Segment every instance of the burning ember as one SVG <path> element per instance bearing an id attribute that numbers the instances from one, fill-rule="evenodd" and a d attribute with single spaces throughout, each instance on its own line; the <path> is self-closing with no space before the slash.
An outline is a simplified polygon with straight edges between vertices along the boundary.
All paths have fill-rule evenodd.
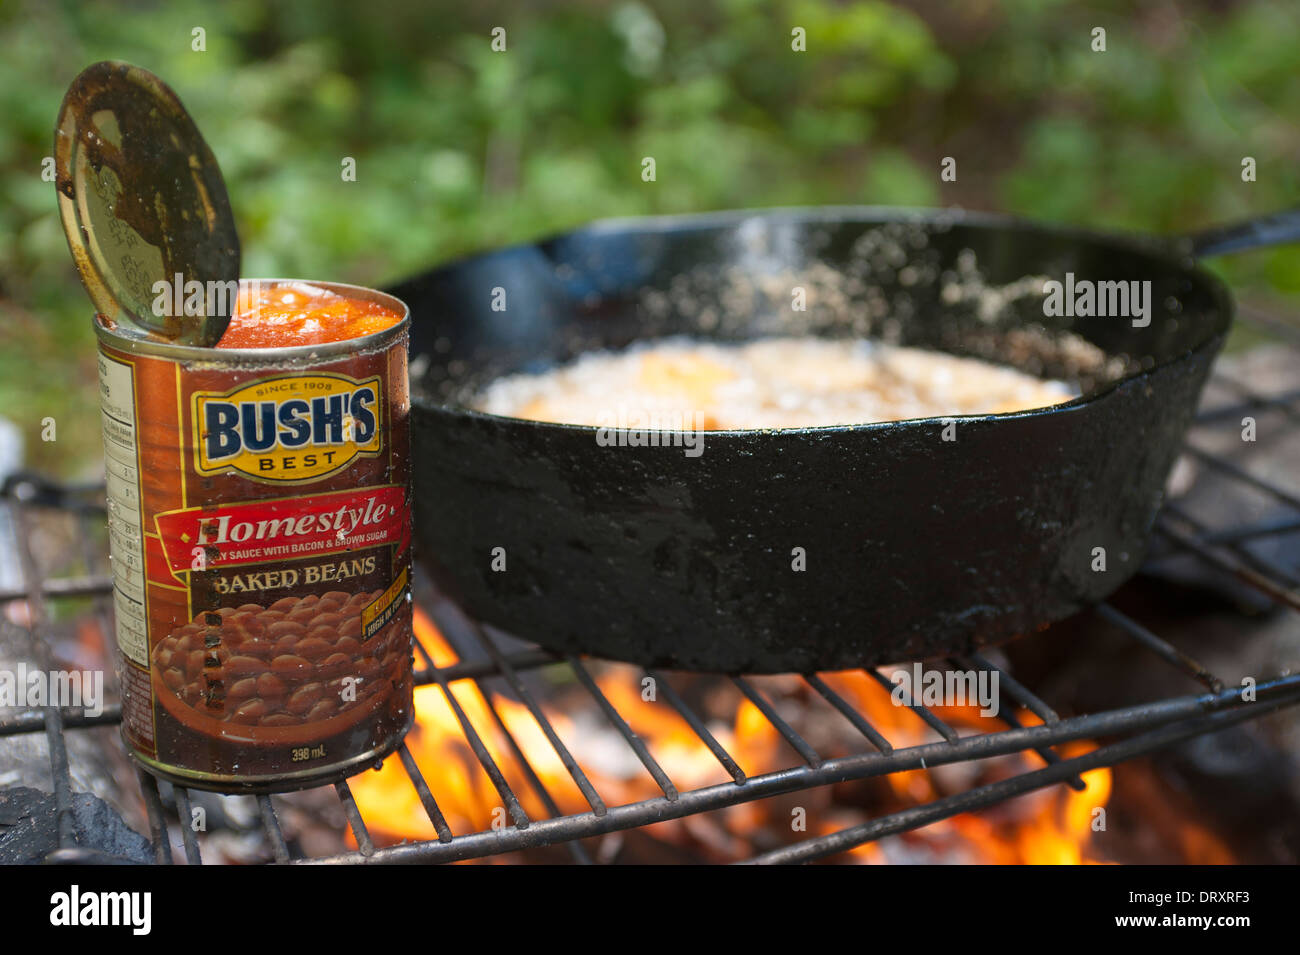
<path id="1" fill-rule="evenodd" d="M 745 804 L 648 826 L 642 832 L 701 861 L 726 862 L 839 829 L 1045 765 L 1035 753 L 1020 754 L 896 773 Z M 964 814 L 854 848 L 836 860 L 863 863 L 918 862 L 1066 864 L 1105 861 L 1093 846 L 1094 822 L 1111 794 L 1111 770 L 1099 769 L 1083 775 L 1084 791 L 1056 785 L 973 814 Z M 427 685 L 416 690 L 417 723 L 406 742 L 455 835 L 512 824 L 500 797 L 476 759 L 441 688 Z M 549 815 L 507 737 L 511 736 L 562 813 L 583 813 L 590 808 L 524 704 L 494 692 L 492 699 L 500 724 L 474 681 L 460 680 L 450 689 L 532 819 Z M 597 683 L 681 791 L 730 782 L 730 777 L 676 711 L 661 698 L 649 699 L 640 670 L 611 663 L 597 675 Z M 653 798 L 662 794 L 620 736 L 591 705 L 564 706 L 569 691 L 559 687 L 544 705 L 548 718 L 609 806 Z M 750 777 L 796 765 L 794 754 L 759 709 L 724 680 L 698 686 L 711 731 Z M 396 755 L 378 770 L 353 779 L 352 791 L 378 845 L 438 836 Z M 796 677 L 754 678 L 782 713 L 824 756 L 839 756 L 861 751 L 865 743 L 842 719 L 814 709 L 825 705 Z M 892 703 L 888 691 L 859 671 L 824 675 L 825 682 L 854 705 L 899 749 L 938 739 L 913 711 Z M 1005 730 L 1005 724 L 971 705 L 933 707 L 934 713 L 963 735 Z M 457 654 L 418 607 L 415 618 L 416 635 L 440 668 L 457 662 Z M 1076 743 L 1061 752 L 1068 758 L 1096 748 L 1092 743 Z M 1026 726 L 1040 722 L 1032 713 L 1018 709 L 1016 716 Z M 729 721 L 714 715 L 730 708 Z"/>

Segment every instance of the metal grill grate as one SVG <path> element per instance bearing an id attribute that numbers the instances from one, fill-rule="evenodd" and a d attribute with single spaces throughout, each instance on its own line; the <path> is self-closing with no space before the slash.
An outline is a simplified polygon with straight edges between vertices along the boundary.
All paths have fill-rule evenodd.
<path id="1" fill-rule="evenodd" d="M 759 855 L 751 862 L 784 863 L 813 860 L 1061 782 L 1082 789 L 1080 774 L 1300 702 L 1300 675 L 1280 675 L 1257 686 L 1255 702 L 1245 702 L 1204 666 L 1108 603 L 1093 611 L 1139 646 L 1202 686 L 1204 691 L 1066 718 L 982 654 L 947 661 L 953 668 L 996 671 L 1004 694 L 1042 720 L 1041 725 L 1021 726 L 1008 711 L 1003 730 L 964 736 L 915 701 L 910 707 L 940 740 L 896 749 L 856 706 L 815 673 L 801 677 L 808 690 L 835 710 L 861 737 L 862 752 L 826 759 L 780 715 L 763 691 L 742 676 L 729 679 L 797 755 L 786 768 L 748 777 L 665 673 L 646 670 L 663 696 L 729 776 L 729 782 L 684 791 L 670 778 L 594 679 L 584 661 L 534 648 L 504 651 L 499 639 L 423 586 L 417 597 L 462 658 L 441 668 L 417 638 L 417 684 L 440 686 L 467 744 L 509 813 L 510 826 L 475 832 L 452 832 L 415 757 L 404 743 L 397 756 L 438 838 L 377 849 L 346 781 L 333 787 L 359 849 L 314 860 L 294 857 L 283 834 L 274 796 L 257 797 L 263 833 L 273 859 L 280 863 L 448 862 L 564 843 L 577 863 L 593 862 L 580 839 L 834 783 L 1030 750 L 1045 758 L 1047 766 Z M 1220 529 L 1175 502 L 1164 507 L 1155 529 L 1176 549 L 1251 586 L 1277 606 L 1300 610 L 1300 580 L 1287 568 L 1262 559 L 1244 545 L 1268 537 L 1300 531 L 1300 488 L 1282 488 L 1203 448 L 1197 441 L 1215 428 L 1236 426 L 1243 414 L 1274 414 L 1297 421 L 1300 389 L 1265 396 L 1219 372 L 1214 380 L 1240 400 L 1200 413 L 1190 433 L 1186 450 L 1194 459 L 1257 494 L 1267 495 L 1291 510 L 1286 519 Z M 580 687 L 626 745 L 661 792 L 652 799 L 608 806 L 534 697 L 521 673 L 551 667 Z M 73 513 L 88 542 L 103 513 L 94 488 L 59 486 L 30 477 L 10 479 L 3 494 L 13 514 L 24 584 L 0 590 L 0 602 L 25 599 L 38 637 L 46 626 L 48 601 L 111 594 L 111 581 L 105 574 L 42 580 L 29 546 L 27 519 L 33 509 L 56 508 Z M 60 847 L 49 861 L 101 861 L 99 854 L 76 845 L 72 822 L 72 787 L 65 733 L 121 721 L 120 707 L 108 705 L 98 718 L 54 707 L 29 711 L 0 722 L 0 736 L 42 732 L 47 740 L 59 816 Z M 509 729 L 487 684 L 499 679 L 529 711 L 589 806 L 585 812 L 564 815 Z M 531 819 L 450 686 L 468 680 L 479 687 L 494 724 L 548 817 Z M 139 775 L 156 861 L 172 862 L 167 815 L 153 776 Z M 1117 740 L 1083 755 L 1065 759 L 1053 749 L 1063 743 L 1098 737 Z M 199 844 L 189 826 L 180 825 L 185 858 L 191 865 L 201 862 Z M 174 788 L 180 818 L 189 818 L 190 793 Z M 886 692 L 895 689 L 881 671 L 866 671 Z M 1274 321 L 1294 346 L 1300 343 L 1300 333 Z"/>

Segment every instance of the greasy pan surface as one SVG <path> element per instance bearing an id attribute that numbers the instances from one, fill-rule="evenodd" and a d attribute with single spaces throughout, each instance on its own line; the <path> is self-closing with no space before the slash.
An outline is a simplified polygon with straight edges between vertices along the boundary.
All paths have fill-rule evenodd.
<path id="1" fill-rule="evenodd" d="M 958 652 L 1029 632 L 1106 596 L 1138 569 L 1172 461 L 1230 321 L 1231 303 L 1222 285 L 1168 245 L 961 214 L 833 207 L 600 223 L 544 242 L 493 252 L 417 277 L 392 290 L 411 310 L 417 554 L 441 588 L 475 617 L 556 650 L 687 669 L 766 672 L 843 668 Z M 780 431 L 706 432 L 702 456 L 688 457 L 681 447 L 602 447 L 593 428 L 531 422 L 467 411 L 466 393 L 502 372 L 542 369 L 587 350 L 677 333 L 730 340 L 803 332 L 832 336 L 871 336 L 995 360 L 1082 383 L 1084 397 L 1054 409 L 958 419 L 946 442 L 942 419 Z M 1044 317 L 1042 279 L 1063 280 L 1068 271 L 1078 280 L 1152 282 L 1150 323 L 1138 328 L 1126 317 Z M 791 310 L 793 287 L 808 291 L 807 312 Z M 1106 571 L 1094 570 L 1097 548 L 1105 548 Z M 807 569 L 795 570 L 795 547 L 803 549 Z"/>

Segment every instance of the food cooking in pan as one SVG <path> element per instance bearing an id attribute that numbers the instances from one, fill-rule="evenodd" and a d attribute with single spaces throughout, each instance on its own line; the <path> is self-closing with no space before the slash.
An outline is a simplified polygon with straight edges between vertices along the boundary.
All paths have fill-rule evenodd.
<path id="1" fill-rule="evenodd" d="M 630 411 L 656 421 L 689 415 L 700 429 L 773 429 L 857 424 L 917 418 L 1013 412 L 1059 404 L 1079 394 L 1063 382 L 1042 380 L 1017 370 L 979 360 L 862 339 L 844 340 L 781 337 L 734 344 L 706 343 L 682 337 L 637 345 L 620 352 L 591 352 L 566 365 L 538 374 L 516 374 L 493 381 L 475 400 L 476 409 L 513 418 L 597 426 Z"/>

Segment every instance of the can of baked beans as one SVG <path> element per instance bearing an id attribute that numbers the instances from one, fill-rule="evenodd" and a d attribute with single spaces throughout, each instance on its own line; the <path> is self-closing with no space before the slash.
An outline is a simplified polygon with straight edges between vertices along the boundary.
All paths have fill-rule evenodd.
<path id="1" fill-rule="evenodd" d="M 165 779 L 199 788 L 283 790 L 339 777 L 386 756 L 399 744 L 413 719 L 407 344 L 409 318 L 403 303 L 378 291 L 329 283 L 311 285 L 349 299 L 376 302 L 402 315 L 400 323 L 360 338 L 319 345 L 229 349 L 185 347 L 127 336 L 97 318 L 109 527 L 123 696 L 123 735 L 135 758 Z"/>
<path id="2" fill-rule="evenodd" d="M 55 161 L 59 208 L 75 264 L 94 304 L 124 738 L 131 756 L 154 774 L 181 785 L 225 791 L 279 791 L 341 778 L 393 752 L 412 723 L 411 497 L 407 357 L 409 317 L 405 304 L 379 291 L 334 283 L 239 279 L 239 245 L 224 183 L 211 151 L 175 94 L 153 74 L 128 64 L 104 61 L 83 71 L 68 89 L 56 128 Z"/>

